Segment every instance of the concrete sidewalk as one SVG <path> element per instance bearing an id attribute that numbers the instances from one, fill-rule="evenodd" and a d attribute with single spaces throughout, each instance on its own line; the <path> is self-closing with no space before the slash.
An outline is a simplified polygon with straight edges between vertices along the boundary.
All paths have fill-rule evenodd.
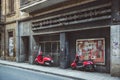
<path id="1" fill-rule="evenodd" d="M 120 77 L 111 77 L 110 74 L 103 73 L 93 72 L 87 72 L 75 70 L 67 69 L 62 69 L 58 67 L 50 67 L 37 65 L 33 65 L 26 63 L 22 63 L 12 62 L 8 61 L 0 60 L 0 64 L 4 64 L 5 65 L 17 67 L 25 69 L 37 71 L 46 73 L 53 74 L 61 76 L 70 77 L 71 78 L 78 79 L 93 80 L 120 80 Z"/>

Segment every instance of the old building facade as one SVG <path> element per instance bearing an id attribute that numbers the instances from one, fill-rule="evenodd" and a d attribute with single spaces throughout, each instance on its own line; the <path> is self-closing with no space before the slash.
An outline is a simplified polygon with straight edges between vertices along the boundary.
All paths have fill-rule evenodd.
<path id="1" fill-rule="evenodd" d="M 69 67 L 71 63 L 74 59 L 76 54 L 78 54 L 78 44 L 80 44 L 84 46 L 80 49 L 84 50 L 82 54 L 83 59 L 85 60 L 90 58 L 94 60 L 95 61 L 97 66 L 96 71 L 103 72 L 111 73 L 111 75 L 119 75 L 120 71 L 119 63 L 120 57 L 120 46 L 119 41 L 120 43 L 119 36 L 120 31 L 119 24 L 120 18 L 119 14 L 119 10 L 120 6 L 119 5 L 120 1 L 118 0 L 112 1 L 114 0 L 60 0 L 59 1 L 53 0 L 49 2 L 49 0 L 29 0 L 25 1 L 21 0 L 21 6 L 20 10 L 29 13 L 31 16 L 28 20 L 24 21 L 20 21 L 18 24 L 20 32 L 19 33 L 20 36 L 19 39 L 21 43 L 19 43 L 19 48 L 21 49 L 19 55 L 20 55 L 19 60 L 24 61 L 27 59 L 29 63 L 33 63 L 39 48 L 40 47 L 45 56 L 46 55 L 51 55 L 55 61 L 55 65 L 60 67 L 65 68 Z M 29 55 L 29 58 L 24 56 Z"/>
<path id="2" fill-rule="evenodd" d="M 66 68 L 70 67 L 71 62 L 74 60 L 76 54 L 81 55 L 82 59 L 84 60 L 93 59 L 97 66 L 95 71 L 109 73 L 113 76 L 120 76 L 120 43 L 120 9 L 120 1 L 118 0 L 12 0 L 16 2 L 16 4 L 21 4 L 13 7 L 19 11 L 12 12 L 10 12 L 14 15 L 9 16 L 11 15 L 6 16 L 5 31 L 5 58 L 8 59 L 12 57 L 14 60 L 14 57 L 17 62 L 29 62 L 30 64 L 34 64 L 34 60 L 38 53 L 38 51 L 40 48 L 44 55 L 49 55 L 53 58 L 55 63 L 54 66 L 57 66 L 62 68 Z M 9 43 L 12 39 L 13 40 L 15 53 L 9 53 Z M 81 49 L 82 53 L 82 54 L 79 53 L 79 49 Z M 6 15 L 9 10 L 6 10 Z M 12 9 L 9 11 L 13 11 L 13 9 Z M 5 1 L 7 0 L 3 0 L 3 2 Z M 8 6 L 7 4 L 6 7 Z"/>
<path id="3" fill-rule="evenodd" d="M 2 1 L 0 0 L 0 57 L 4 59 L 4 39 L 5 41 L 4 34 L 5 36 L 4 31 L 5 31 L 4 24 L 5 17 L 4 16 L 2 13 Z"/>
<path id="4" fill-rule="evenodd" d="M 22 16 L 20 10 L 19 11 L 20 6 L 20 0 L 1 0 L 1 15 L 4 16 L 3 26 L 0 28 L 3 28 L 1 32 L 2 34 L 0 36 L 1 36 L 0 41 L 1 39 L 0 43 L 1 41 L 1 59 L 9 60 L 12 61 L 16 61 L 16 30 L 17 22 L 15 22 L 19 19 L 24 18 L 24 16 L 29 16 L 23 13 L 22 12 Z"/>

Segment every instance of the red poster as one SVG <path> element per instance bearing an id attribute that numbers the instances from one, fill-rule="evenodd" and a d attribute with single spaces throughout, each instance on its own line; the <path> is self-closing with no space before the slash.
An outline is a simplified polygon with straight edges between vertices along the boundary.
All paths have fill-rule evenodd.
<path id="1" fill-rule="evenodd" d="M 103 38 L 97 38 L 93 39 L 78 39 L 76 42 L 76 54 L 79 55 L 81 60 L 86 60 L 91 59 L 97 64 L 105 64 L 105 39 Z"/>

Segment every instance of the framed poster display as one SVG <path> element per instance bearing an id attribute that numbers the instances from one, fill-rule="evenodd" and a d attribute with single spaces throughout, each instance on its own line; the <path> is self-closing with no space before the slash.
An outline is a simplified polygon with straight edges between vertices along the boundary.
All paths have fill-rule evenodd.
<path id="1" fill-rule="evenodd" d="M 76 40 L 76 53 L 80 58 L 82 60 L 89 60 L 89 59 L 93 60 L 96 64 L 100 64 L 104 65 L 105 63 L 105 39 L 103 38 L 95 38 L 93 39 L 80 39 Z"/>

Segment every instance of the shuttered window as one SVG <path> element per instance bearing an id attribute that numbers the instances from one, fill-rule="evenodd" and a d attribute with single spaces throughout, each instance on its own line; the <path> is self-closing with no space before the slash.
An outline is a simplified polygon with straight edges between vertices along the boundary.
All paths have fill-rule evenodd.
<path id="1" fill-rule="evenodd" d="M 9 14 L 14 13 L 15 9 L 14 11 L 14 0 L 8 0 L 8 12 Z"/>

